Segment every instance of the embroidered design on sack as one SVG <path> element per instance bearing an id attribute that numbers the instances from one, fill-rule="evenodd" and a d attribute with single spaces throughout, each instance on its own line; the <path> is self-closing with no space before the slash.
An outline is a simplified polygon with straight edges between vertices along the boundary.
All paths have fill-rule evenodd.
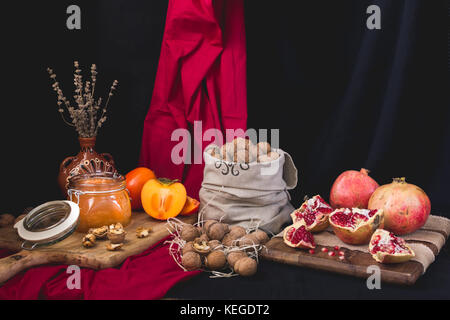
<path id="1" fill-rule="evenodd" d="M 215 168 L 218 169 L 222 169 L 221 173 L 226 176 L 230 174 L 234 176 L 239 176 L 240 174 L 240 170 L 235 166 L 239 165 L 239 167 L 242 171 L 246 171 L 249 170 L 250 166 L 249 164 L 243 163 L 231 163 L 221 160 L 215 162 Z"/>

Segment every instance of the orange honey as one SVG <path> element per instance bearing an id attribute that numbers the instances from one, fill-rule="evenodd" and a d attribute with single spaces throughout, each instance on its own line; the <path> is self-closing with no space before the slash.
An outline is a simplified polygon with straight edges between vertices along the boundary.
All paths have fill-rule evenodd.
<path id="1" fill-rule="evenodd" d="M 125 226 L 129 224 L 131 220 L 131 207 L 130 198 L 126 188 L 126 182 L 125 178 L 117 174 L 111 173 L 92 173 L 94 174 L 80 175 L 75 176 L 69 180 L 69 184 L 68 199 L 79 204 L 80 212 L 79 226 L 76 231 L 85 233 L 91 228 L 97 228 L 116 223 L 120 223 Z"/>

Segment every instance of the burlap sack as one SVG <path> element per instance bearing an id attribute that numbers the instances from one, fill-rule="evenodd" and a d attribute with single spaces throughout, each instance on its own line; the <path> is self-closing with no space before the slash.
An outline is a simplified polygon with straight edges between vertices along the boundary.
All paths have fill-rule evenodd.
<path id="1" fill-rule="evenodd" d="M 207 153 L 208 147 L 204 154 L 205 166 L 204 177 L 200 194 L 201 208 L 200 206 L 201 219 L 220 219 L 224 222 L 233 225 L 240 225 L 244 227 L 253 227 L 258 225 L 260 229 L 273 234 L 280 232 L 282 225 L 290 220 L 290 214 L 294 209 L 290 202 L 290 197 L 288 191 L 295 188 L 297 184 L 297 170 L 290 155 L 280 149 L 276 150 L 281 156 L 277 160 L 266 163 L 259 163 L 255 162 L 248 164 L 233 163 L 216 159 Z"/>

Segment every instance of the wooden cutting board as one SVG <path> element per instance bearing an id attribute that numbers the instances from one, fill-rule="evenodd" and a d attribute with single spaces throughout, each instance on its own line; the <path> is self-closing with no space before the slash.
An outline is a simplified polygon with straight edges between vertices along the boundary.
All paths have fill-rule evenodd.
<path id="1" fill-rule="evenodd" d="M 409 261 L 404 263 L 387 265 L 378 263 L 372 258 L 370 254 L 358 251 L 354 251 L 344 248 L 339 249 L 345 252 L 345 260 L 340 260 L 338 256 L 330 257 L 327 252 L 322 252 L 322 246 L 317 246 L 314 254 L 310 254 L 307 250 L 303 250 L 292 248 L 286 245 L 282 238 L 273 238 L 266 244 L 267 250 L 262 250 L 262 258 L 277 262 L 327 271 L 342 274 L 364 278 L 368 278 L 373 272 L 368 273 L 367 270 L 369 266 L 375 265 L 379 267 L 381 271 L 381 282 L 395 283 L 405 285 L 413 285 L 423 273 L 423 268 L 422 264 L 416 261 Z M 437 249 L 431 244 L 426 244 L 436 254 Z M 334 248 L 328 247 L 329 251 L 334 251 Z"/>
<path id="2" fill-rule="evenodd" d="M 0 284 L 5 282 L 18 273 L 31 267 L 47 264 L 63 264 L 74 265 L 96 269 L 102 269 L 114 267 L 119 265 L 130 256 L 141 253 L 156 243 L 169 235 L 166 222 L 153 219 L 143 212 L 134 212 L 132 222 L 125 229 L 127 233 L 126 239 L 122 250 L 112 252 L 106 250 L 106 246 L 110 241 L 98 241 L 95 247 L 89 249 L 82 247 L 82 239 L 84 235 L 76 232 L 64 240 L 51 246 L 43 247 L 31 251 L 21 250 L 21 244 L 23 242 L 12 227 L 0 228 L 0 248 L 7 249 L 17 253 L 5 258 L 0 259 Z M 149 237 L 142 239 L 137 238 L 135 232 L 138 227 L 153 228 Z M 197 214 L 179 218 L 183 222 L 192 224 L 197 221 Z"/>

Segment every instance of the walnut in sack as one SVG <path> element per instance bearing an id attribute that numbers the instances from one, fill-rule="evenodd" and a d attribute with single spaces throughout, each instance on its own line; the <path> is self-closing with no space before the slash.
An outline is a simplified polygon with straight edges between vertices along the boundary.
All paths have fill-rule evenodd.
<path id="1" fill-rule="evenodd" d="M 281 156 L 276 152 L 270 152 L 270 153 L 266 155 L 262 155 L 258 156 L 258 162 L 262 163 L 269 162 L 276 160 Z"/>
<path id="2" fill-rule="evenodd" d="M 249 150 L 250 144 L 251 146 L 251 142 L 249 139 L 241 138 L 243 137 L 238 137 L 233 140 L 234 151 L 245 150 Z"/>
<path id="3" fill-rule="evenodd" d="M 259 142 L 256 147 L 257 147 L 257 155 L 260 156 L 269 154 L 271 151 L 271 145 L 267 142 Z"/>

